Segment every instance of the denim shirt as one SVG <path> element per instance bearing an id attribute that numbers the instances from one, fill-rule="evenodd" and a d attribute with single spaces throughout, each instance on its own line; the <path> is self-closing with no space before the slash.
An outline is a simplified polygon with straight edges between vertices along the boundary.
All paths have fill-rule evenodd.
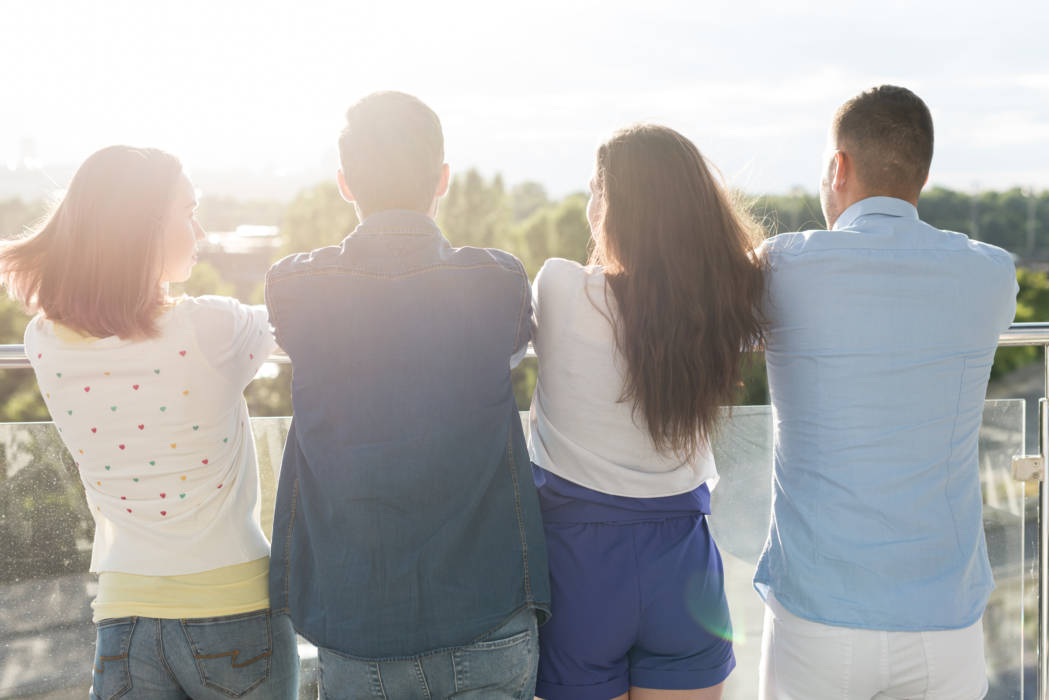
<path id="1" fill-rule="evenodd" d="M 272 608 L 289 612 L 298 631 L 317 645 L 363 659 L 397 658 L 468 644 L 525 608 L 534 608 L 545 621 L 550 598 L 545 545 L 538 502 L 510 376 L 511 359 L 525 347 L 530 335 L 531 296 L 521 261 L 504 251 L 451 246 L 431 219 L 417 212 L 396 210 L 371 215 L 339 245 L 290 256 L 273 265 L 266 278 L 266 300 L 278 341 L 292 359 L 294 417 L 285 448 L 274 517 L 270 590 Z"/>

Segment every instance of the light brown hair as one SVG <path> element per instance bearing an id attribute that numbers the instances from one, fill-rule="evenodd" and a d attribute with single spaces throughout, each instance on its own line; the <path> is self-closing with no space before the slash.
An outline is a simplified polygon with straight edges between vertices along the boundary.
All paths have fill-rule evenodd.
<path id="1" fill-rule="evenodd" d="M 351 106 L 346 112 L 346 124 L 339 138 L 340 163 L 347 186 L 352 191 L 363 216 L 391 209 L 408 209 L 426 212 L 430 209 L 441 174 L 444 158 L 443 132 L 439 118 L 429 107 L 416 97 L 396 91 L 384 91 L 370 94 Z"/>
<path id="2" fill-rule="evenodd" d="M 872 194 L 881 194 L 908 199 L 920 192 L 927 179 L 933 155 L 934 135 L 931 114 L 925 103 L 911 91 L 900 86 L 883 85 L 869 89 L 845 102 L 835 113 L 832 123 L 832 132 L 840 147 L 853 157 L 859 179 Z"/>
<path id="3" fill-rule="evenodd" d="M 637 125 L 617 132 L 598 149 L 594 190 L 601 203 L 591 262 L 602 265 L 617 305 L 614 323 L 617 347 L 626 362 L 626 381 L 621 400 L 632 401 L 635 415 L 642 417 L 657 449 L 690 459 L 710 438 L 717 424 L 719 406 L 732 403 L 739 389 L 743 353 L 764 337 L 758 309 L 764 289 L 764 272 L 752 253 L 761 238 L 760 229 L 712 174 L 704 157 L 690 140 L 670 128 L 656 125 Z"/>
<path id="4" fill-rule="evenodd" d="M 169 211 L 182 167 L 178 159 L 162 150 L 117 145 L 105 148 L 89 156 L 76 172 L 64 196 L 39 228 L 22 238 L 0 242 L 0 282 L 32 312 L 40 311 L 49 319 L 95 337 L 139 338 L 156 336 L 156 317 L 164 299 L 159 277 L 162 266 L 163 238 Z"/>

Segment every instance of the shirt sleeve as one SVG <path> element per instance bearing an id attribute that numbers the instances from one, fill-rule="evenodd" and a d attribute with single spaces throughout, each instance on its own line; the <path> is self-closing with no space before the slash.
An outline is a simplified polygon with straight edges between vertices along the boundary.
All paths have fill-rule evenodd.
<path id="1" fill-rule="evenodd" d="M 528 344 L 532 337 L 533 319 L 534 315 L 532 291 L 522 264 L 518 261 L 522 277 L 523 293 L 522 308 L 519 314 L 519 318 L 515 341 L 515 348 L 510 360 L 510 368 L 512 369 L 518 366 L 527 353 Z"/>
<path id="2" fill-rule="evenodd" d="M 213 366 L 239 388 L 244 389 L 276 347 L 266 307 L 261 305 L 247 305 L 229 297 L 200 297 L 194 301 L 198 304 L 196 330 L 200 347 Z"/>
<path id="3" fill-rule="evenodd" d="M 1005 320 L 1004 328 L 1008 329 L 1015 319 L 1018 297 L 1020 290 L 1019 284 L 1015 269 L 1015 264 L 1012 264 L 1011 294 L 1008 295 L 1008 301 L 1006 305 Z"/>
<path id="4" fill-rule="evenodd" d="M 544 297 L 542 292 L 543 282 L 547 274 L 549 260 L 539 270 L 531 286 L 531 292 L 533 312 L 531 319 L 531 334 L 533 347 L 537 357 L 540 355 L 540 335 L 541 331 L 540 326 L 542 315 L 542 309 L 541 304 Z"/>

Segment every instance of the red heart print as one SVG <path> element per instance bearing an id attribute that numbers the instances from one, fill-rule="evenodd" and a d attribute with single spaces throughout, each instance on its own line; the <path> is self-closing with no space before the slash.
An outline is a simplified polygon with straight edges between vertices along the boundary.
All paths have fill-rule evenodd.
<path id="1" fill-rule="evenodd" d="M 132 513 L 132 509 L 128 508 L 129 509 L 126 509 L 129 514 Z"/>
<path id="2" fill-rule="evenodd" d="M 39 352 L 37 356 L 39 360 L 41 357 L 42 359 L 42 354 L 40 353 Z"/>
<path id="3" fill-rule="evenodd" d="M 140 385 L 136 384 L 132 386 L 134 390 L 138 390 Z"/>
<path id="4" fill-rule="evenodd" d="M 89 386 L 85 386 L 84 389 L 85 392 L 89 392 L 90 391 L 90 387 Z"/>
<path id="5" fill-rule="evenodd" d="M 249 353 L 249 359 L 254 359 L 254 357 L 253 353 Z"/>
<path id="6" fill-rule="evenodd" d="M 219 484 L 217 488 L 220 489 L 223 487 L 223 484 Z"/>
<path id="7" fill-rule="evenodd" d="M 186 350 L 183 350 L 179 351 L 180 356 L 185 356 L 186 354 Z"/>
<path id="8" fill-rule="evenodd" d="M 92 433 L 97 433 L 97 429 L 96 427 L 92 427 L 91 430 Z"/>
<path id="9" fill-rule="evenodd" d="M 162 510 L 160 513 L 162 516 L 166 516 L 167 512 Z"/>
<path id="10" fill-rule="evenodd" d="M 202 460 L 202 463 L 206 465 L 210 461 L 206 458 Z"/>
<path id="11" fill-rule="evenodd" d="M 120 496 L 121 500 L 126 500 L 126 496 Z"/>
<path id="12" fill-rule="evenodd" d="M 144 430 L 144 424 L 138 424 L 138 426 L 137 426 L 139 430 Z"/>
<path id="13" fill-rule="evenodd" d="M 163 492 L 159 494 L 162 499 L 165 498 L 166 498 L 166 493 Z"/>
<path id="14" fill-rule="evenodd" d="M 120 444 L 118 445 L 119 449 L 124 450 L 126 446 L 125 444 Z"/>

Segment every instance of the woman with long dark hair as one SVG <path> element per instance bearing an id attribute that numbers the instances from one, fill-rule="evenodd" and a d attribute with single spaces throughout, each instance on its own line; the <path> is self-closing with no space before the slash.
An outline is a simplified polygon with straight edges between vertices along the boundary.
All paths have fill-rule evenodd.
<path id="1" fill-rule="evenodd" d="M 541 630 L 537 695 L 546 699 L 603 700 L 610 698 L 721 698 L 723 683 L 735 664 L 720 556 L 705 521 L 716 471 L 710 447 L 722 405 L 732 403 L 739 386 L 743 353 L 763 336 L 758 307 L 764 289 L 762 269 L 753 254 L 761 232 L 712 173 L 707 161 L 687 138 L 667 127 L 643 124 L 619 131 L 598 148 L 588 211 L 594 247 L 589 266 L 559 259 L 547 260 L 533 284 L 539 377 L 531 409 L 530 447 L 544 515 L 552 583 L 552 618 Z"/>
<path id="2" fill-rule="evenodd" d="M 259 486 L 255 450 L 243 390 L 275 346 L 265 309 L 214 296 L 170 298 L 167 284 L 188 279 L 204 232 L 196 219 L 196 193 L 176 157 L 156 149 L 112 146 L 92 154 L 79 168 L 62 200 L 40 228 L 24 238 L 0 243 L 0 281 L 35 314 L 25 331 L 25 347 L 52 418 L 79 471 L 95 526 L 91 571 L 100 573 L 93 615 L 97 627 L 92 699 L 200 700 L 234 697 L 265 700 L 297 697 L 297 641 L 288 616 L 270 612 L 268 594 L 269 544 L 259 525 Z"/>

